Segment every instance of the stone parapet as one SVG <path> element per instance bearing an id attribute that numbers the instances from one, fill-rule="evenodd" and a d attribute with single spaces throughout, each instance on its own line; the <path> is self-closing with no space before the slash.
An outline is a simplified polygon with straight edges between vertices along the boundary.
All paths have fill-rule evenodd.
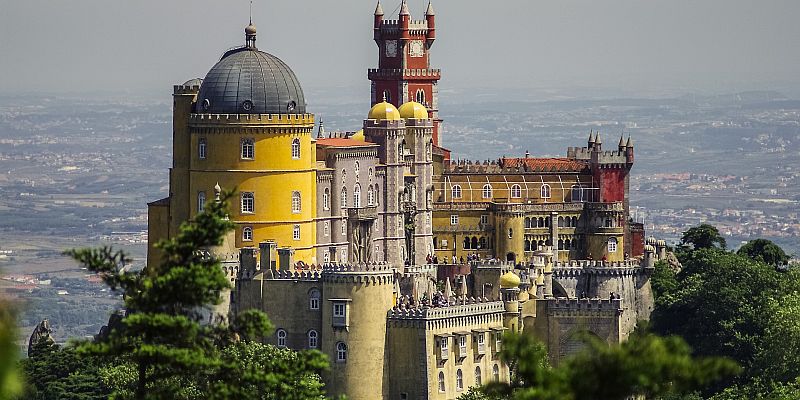
<path id="1" fill-rule="evenodd" d="M 604 315 L 615 316 L 621 314 L 623 310 L 622 305 L 622 299 L 579 299 L 554 298 L 546 300 L 547 306 L 548 314 L 554 316 L 591 316 Z"/>
<path id="2" fill-rule="evenodd" d="M 417 79 L 432 80 L 436 80 L 440 79 L 441 69 L 429 69 L 368 69 L 368 77 L 370 80 L 393 79 L 397 79 L 412 80 Z"/>
<path id="3" fill-rule="evenodd" d="M 406 308 L 394 307 L 387 312 L 387 318 L 391 320 L 437 320 L 460 317 L 473 316 L 482 314 L 501 313 L 505 311 L 503 301 L 471 298 L 460 304 L 452 305 L 441 307 L 426 307 Z"/>
<path id="4" fill-rule="evenodd" d="M 257 126 L 264 125 L 283 126 L 314 125 L 314 114 L 211 114 L 201 113 L 199 114 L 189 114 L 189 126 L 198 128 L 207 127 L 213 127 L 221 125 L 239 125 L 243 126 L 252 125 Z"/>

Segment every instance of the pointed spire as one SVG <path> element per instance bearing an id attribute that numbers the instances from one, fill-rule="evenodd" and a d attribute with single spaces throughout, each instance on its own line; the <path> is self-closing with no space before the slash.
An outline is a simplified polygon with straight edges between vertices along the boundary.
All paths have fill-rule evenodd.
<path id="1" fill-rule="evenodd" d="M 621 134 L 619 142 L 618 147 L 625 147 L 624 136 Z"/>
<path id="2" fill-rule="evenodd" d="M 377 4 L 374 14 L 376 16 L 383 16 L 384 14 L 380 1 L 378 1 Z"/>
<path id="3" fill-rule="evenodd" d="M 593 131 L 594 130 L 590 129 L 590 133 L 588 139 L 588 143 L 594 143 Z"/>
<path id="4" fill-rule="evenodd" d="M 626 147 L 631 148 L 633 148 L 633 142 L 631 136 L 629 135 L 627 140 Z"/>
<path id="5" fill-rule="evenodd" d="M 410 15 L 409 9 L 407 5 L 406 0 L 402 0 L 402 2 L 401 7 L 399 15 Z"/>
<path id="6" fill-rule="evenodd" d="M 322 118 L 320 118 L 320 120 L 318 130 L 317 138 L 324 138 L 325 132 L 324 126 Z"/>
<path id="7" fill-rule="evenodd" d="M 449 302 L 452 293 L 452 289 L 449 276 L 446 279 L 444 291 L 444 298 Z"/>
<path id="8" fill-rule="evenodd" d="M 434 10 L 431 2 L 429 1 L 426 12 L 425 13 L 426 16 L 433 16 L 435 15 L 435 11 Z"/>
<path id="9" fill-rule="evenodd" d="M 598 144 L 602 144 L 602 142 L 598 132 L 595 137 L 595 143 Z"/>
<path id="10" fill-rule="evenodd" d="M 460 285 L 460 295 L 466 298 L 468 290 L 467 287 L 466 278 L 467 277 L 462 275 Z"/>

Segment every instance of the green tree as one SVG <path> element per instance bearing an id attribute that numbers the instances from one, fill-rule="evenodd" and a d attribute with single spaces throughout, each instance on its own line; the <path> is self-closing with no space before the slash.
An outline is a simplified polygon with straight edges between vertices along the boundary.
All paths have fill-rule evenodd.
<path id="1" fill-rule="evenodd" d="M 163 261 L 142 271 L 131 271 L 127 268 L 128 258 L 123 252 L 107 248 L 74 250 L 67 252 L 92 272 L 98 273 L 111 288 L 123 292 L 128 313 L 122 320 L 120 325 L 98 341 L 80 346 L 80 354 L 103 357 L 110 360 L 100 374 L 99 381 L 114 382 L 114 399 L 273 399 L 272 393 L 283 393 L 288 399 L 319 398 L 323 392 L 317 373 L 327 366 L 327 359 L 319 352 L 277 353 L 275 348 L 253 342 L 271 333 L 272 328 L 265 314 L 254 310 L 241 314 L 229 326 L 201 324 L 204 307 L 220 303 L 220 292 L 229 288 L 229 283 L 217 260 L 208 255 L 208 250 L 222 244 L 223 237 L 234 226 L 226 217 L 228 194 L 223 201 L 207 203 L 205 210 L 181 226 L 177 235 L 156 245 L 163 251 Z"/>
<path id="2" fill-rule="evenodd" d="M 709 224 L 702 224 L 696 227 L 693 227 L 684 232 L 681 239 L 681 243 L 683 246 L 692 245 L 694 250 L 715 248 L 726 249 L 726 240 L 719 232 L 717 228 Z"/>
<path id="3" fill-rule="evenodd" d="M 668 301 L 666 298 L 676 291 L 679 287 L 679 285 L 676 272 L 671 268 L 667 261 L 661 261 L 655 262 L 655 268 L 653 274 L 650 279 L 650 281 L 656 303 Z"/>
<path id="4" fill-rule="evenodd" d="M 795 294 L 800 292 L 800 270 L 781 271 L 772 266 L 742 256 L 713 249 L 703 249 L 681 254 L 682 270 L 676 277 L 679 286 L 657 301 L 651 320 L 656 332 L 666 335 L 677 335 L 685 339 L 698 355 L 729 357 L 739 362 L 745 369 L 738 381 L 728 380 L 715 389 L 719 389 L 737 382 L 747 388 L 748 384 L 764 377 L 766 383 L 793 381 L 800 370 L 800 354 L 797 343 L 800 312 Z"/>
<path id="5" fill-rule="evenodd" d="M 28 381 L 24 398 L 40 400 L 59 400 L 64 399 L 87 400 L 96 400 L 107 399 L 111 392 L 110 388 L 102 384 L 98 384 L 101 361 L 95 357 L 90 357 L 79 355 L 75 347 L 71 346 L 62 347 L 44 339 L 34 344 L 30 356 L 21 363 Z"/>
<path id="6" fill-rule="evenodd" d="M 743 245 L 737 252 L 738 255 L 744 256 L 754 260 L 766 263 L 772 265 L 784 265 L 788 262 L 790 257 L 785 253 L 783 249 L 771 241 L 766 239 L 758 239 L 752 240 Z"/>
<path id="7" fill-rule="evenodd" d="M 4 400 L 14 398 L 22 389 L 22 382 L 20 378 L 16 360 L 19 350 L 15 342 L 16 337 L 15 320 L 16 315 L 13 306 L 6 301 L 0 300 L 0 400 Z"/>
<path id="8" fill-rule="evenodd" d="M 676 337 L 663 338 L 642 331 L 641 327 L 623 344 L 610 346 L 596 339 L 587 338 L 587 348 L 578 354 L 565 360 L 557 367 L 550 367 L 544 346 L 529 335 L 506 335 L 500 356 L 513 370 L 512 383 L 491 383 L 476 393 L 468 393 L 471 397 L 462 396 L 461 400 L 482 399 L 575 400 L 620 400 L 637 396 L 656 398 L 664 396 L 687 395 L 721 377 L 737 373 L 739 368 L 734 361 L 718 358 L 694 358 L 685 342 Z"/>

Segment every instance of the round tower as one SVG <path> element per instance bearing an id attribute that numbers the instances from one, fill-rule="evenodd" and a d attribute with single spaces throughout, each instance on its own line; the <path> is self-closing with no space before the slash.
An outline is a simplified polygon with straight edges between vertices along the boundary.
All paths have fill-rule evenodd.
<path id="1" fill-rule="evenodd" d="M 237 190 L 231 202 L 230 219 L 236 223 L 236 248 L 255 246 L 264 240 L 274 240 L 280 248 L 294 248 L 296 259 L 310 264 L 316 262 L 313 246 L 316 238 L 315 216 L 316 212 L 316 151 L 313 141 L 314 116 L 307 113 L 304 94 L 297 78 L 290 68 L 278 58 L 256 48 L 256 27 L 250 23 L 245 30 L 245 45 L 226 52 L 207 74 L 196 94 L 176 95 L 176 137 L 186 127 L 186 140 L 176 141 L 175 168 L 170 180 L 172 231 L 202 208 L 205 201 L 210 200 L 215 183 L 228 190 Z M 186 106 L 189 97 L 193 102 Z"/>
<path id="2" fill-rule="evenodd" d="M 327 390 L 330 395 L 346 394 L 348 398 L 356 400 L 361 399 L 366 400 L 386 398 L 382 388 L 389 387 L 384 383 L 388 377 L 384 377 L 385 363 L 386 315 L 393 305 L 394 271 L 385 264 L 372 265 L 344 265 L 327 267 L 322 274 L 323 289 L 321 351 L 331 356 L 331 368 L 326 374 Z M 363 379 L 368 375 L 369 381 L 377 384 L 370 384 Z"/>
<path id="3" fill-rule="evenodd" d="M 503 315 L 504 319 L 504 326 L 512 332 L 517 332 L 521 331 L 521 326 L 519 323 L 519 299 L 520 291 L 519 287 L 521 282 L 520 278 L 512 271 L 510 271 L 500 277 L 499 281 L 501 298 L 504 304 L 505 311 Z"/>
<path id="4" fill-rule="evenodd" d="M 511 213 L 501 215 L 496 219 L 498 222 L 498 229 L 496 232 L 496 241 L 497 257 L 507 261 L 520 262 L 524 262 L 524 215 L 521 213 Z"/>

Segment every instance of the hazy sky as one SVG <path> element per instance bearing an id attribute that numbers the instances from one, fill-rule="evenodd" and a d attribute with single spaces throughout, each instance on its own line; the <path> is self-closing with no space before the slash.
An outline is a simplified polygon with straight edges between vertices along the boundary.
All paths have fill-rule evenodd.
<path id="1" fill-rule="evenodd" d="M 473 87 L 558 87 L 573 86 L 672 87 L 720 90 L 776 85 L 800 82 L 800 0 L 432 0 L 437 13 L 437 40 L 432 51 L 434 67 L 443 68 L 443 86 L 454 88 Z M 71 92 L 124 90 L 159 94 L 170 93 L 173 84 L 204 75 L 226 48 L 243 44 L 249 0 L 0 0 L 0 94 L 20 91 Z M 366 69 L 376 64 L 376 46 L 371 39 L 373 0 L 303 0 L 273 1 L 255 0 L 253 19 L 258 28 L 258 47 L 285 60 L 297 74 L 305 90 L 360 85 L 367 90 Z M 421 19 L 427 0 L 409 0 L 413 19 Z M 388 18 L 396 15 L 400 0 L 382 2 Z"/>

